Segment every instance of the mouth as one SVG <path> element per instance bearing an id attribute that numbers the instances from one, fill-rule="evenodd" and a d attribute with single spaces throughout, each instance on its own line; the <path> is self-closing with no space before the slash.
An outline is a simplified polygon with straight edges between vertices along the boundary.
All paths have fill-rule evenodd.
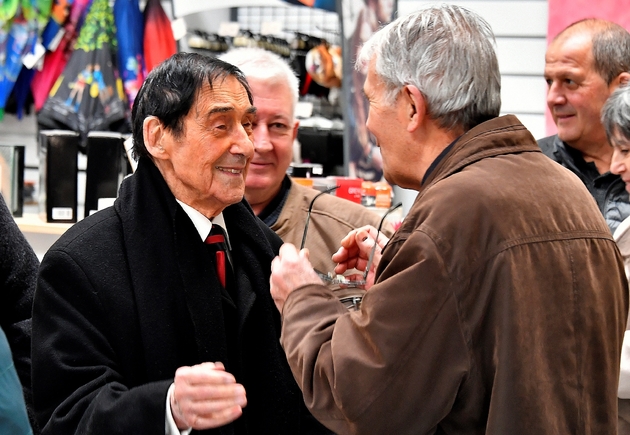
<path id="1" fill-rule="evenodd" d="M 232 174 L 241 174 L 243 173 L 243 169 L 222 167 L 220 166 L 216 166 L 215 168 L 220 171 Z"/>

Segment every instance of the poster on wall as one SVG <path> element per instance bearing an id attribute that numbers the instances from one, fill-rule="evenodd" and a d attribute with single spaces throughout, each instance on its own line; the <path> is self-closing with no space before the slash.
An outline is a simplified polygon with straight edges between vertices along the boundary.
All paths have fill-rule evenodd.
<path id="1" fill-rule="evenodd" d="M 595 2 L 591 0 L 548 0 L 548 9 L 549 13 L 548 18 L 547 44 L 549 44 L 558 33 L 571 24 L 582 19 L 589 18 L 599 18 L 614 22 L 622 26 L 626 29 L 630 31 L 630 0 L 613 0 L 602 2 Z M 551 135 L 556 133 L 556 127 L 547 107 L 546 112 L 546 128 L 547 134 Z"/>
<path id="2" fill-rule="evenodd" d="M 336 0 L 283 0 L 289 3 L 295 5 L 306 6 L 321 9 L 327 10 L 332 12 L 336 12 Z"/>
<path id="3" fill-rule="evenodd" d="M 368 103 L 362 91 L 367 71 L 355 69 L 355 62 L 360 48 L 367 39 L 380 28 L 392 21 L 395 17 L 397 4 L 396 0 L 338 0 L 337 8 L 341 17 L 341 22 L 343 46 L 343 70 L 344 116 L 345 125 L 344 138 L 344 158 L 346 165 L 345 172 L 351 177 L 358 177 L 368 181 L 380 181 L 383 177 L 381 153 L 365 126 L 368 112 Z"/>

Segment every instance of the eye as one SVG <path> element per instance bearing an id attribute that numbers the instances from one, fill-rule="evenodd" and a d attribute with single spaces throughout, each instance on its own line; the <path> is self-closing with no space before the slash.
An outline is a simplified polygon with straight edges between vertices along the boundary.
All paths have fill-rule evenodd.
<path id="1" fill-rule="evenodd" d="M 288 126 L 286 124 L 279 122 L 275 122 L 277 123 L 272 123 L 271 126 L 272 129 L 278 132 L 285 132 L 288 130 Z"/>

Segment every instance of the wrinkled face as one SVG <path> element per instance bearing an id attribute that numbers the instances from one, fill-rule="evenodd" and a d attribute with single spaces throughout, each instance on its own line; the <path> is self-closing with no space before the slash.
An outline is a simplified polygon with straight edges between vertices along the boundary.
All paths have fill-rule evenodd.
<path id="1" fill-rule="evenodd" d="M 394 104 L 388 104 L 386 97 L 386 86 L 375 71 L 375 59 L 369 63 L 366 79 L 363 90 L 369 104 L 366 126 L 373 138 L 376 145 L 380 147 L 382 157 L 384 177 L 391 183 L 396 184 L 402 187 L 408 187 L 405 179 L 409 177 L 407 172 L 413 170 L 414 165 L 409 163 L 415 156 L 406 148 L 405 139 L 405 128 L 402 103 L 399 98 Z"/>
<path id="2" fill-rule="evenodd" d="M 600 121 L 600 113 L 603 105 L 613 89 L 607 85 L 605 81 L 594 69 L 593 62 L 591 37 L 587 34 L 574 34 L 564 39 L 560 39 L 552 43 L 547 50 L 544 76 L 548 85 L 547 103 L 557 128 L 559 138 L 578 150 L 586 150 L 589 145 L 607 143 L 605 132 Z"/>
<path id="3" fill-rule="evenodd" d="M 267 80 L 256 78 L 248 78 L 257 111 L 254 123 L 254 156 L 251 162 L 246 182 L 246 197 L 250 203 L 256 204 L 273 199 L 279 190 L 283 179 L 292 159 L 293 142 L 297 134 L 298 123 L 293 116 L 293 100 L 289 85 L 283 82 L 271 82 Z"/>
<path id="4" fill-rule="evenodd" d="M 630 193 L 630 140 L 617 132 L 611 138 L 611 143 L 613 147 L 613 152 L 610 169 L 612 173 L 620 175 L 626 186 L 626 190 Z"/>
<path id="5" fill-rule="evenodd" d="M 167 171 L 172 175 L 166 179 L 176 198 L 197 209 L 217 208 L 221 210 L 227 206 L 239 202 L 243 197 L 248 166 L 253 154 L 253 123 L 255 116 L 255 109 L 250 103 L 245 89 L 236 78 L 229 76 L 225 80 L 214 83 L 212 90 L 207 83 L 200 89 L 197 99 L 184 119 L 182 136 L 178 138 L 174 137 L 170 131 L 166 132 L 161 144 L 168 156 Z"/>

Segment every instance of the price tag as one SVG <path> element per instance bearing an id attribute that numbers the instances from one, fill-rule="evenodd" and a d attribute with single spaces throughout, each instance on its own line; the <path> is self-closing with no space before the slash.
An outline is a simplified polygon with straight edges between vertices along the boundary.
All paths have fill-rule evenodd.
<path id="1" fill-rule="evenodd" d="M 264 35 L 274 35 L 281 34 L 282 32 L 282 23 L 279 21 L 264 21 L 261 25 L 261 34 Z"/>
<path id="2" fill-rule="evenodd" d="M 65 34 L 65 30 L 62 26 L 56 34 L 54 38 L 51 40 L 46 48 L 50 51 L 55 51 Z"/>
<path id="3" fill-rule="evenodd" d="M 183 18 L 179 18 L 177 19 L 176 19 L 171 22 L 171 26 L 173 33 L 174 38 L 177 42 L 178 41 L 183 38 L 186 34 L 187 33 L 187 29 L 186 24 Z"/>
<path id="4" fill-rule="evenodd" d="M 228 37 L 235 37 L 239 34 L 240 27 L 238 22 L 221 22 L 219 26 L 218 33 L 219 36 Z"/>
<path id="5" fill-rule="evenodd" d="M 298 102 L 295 109 L 295 114 L 296 118 L 303 118 L 303 119 L 312 117 L 311 116 L 313 111 L 313 103 L 309 102 Z"/>
<path id="6" fill-rule="evenodd" d="M 34 53 L 27 53 L 23 58 L 22 62 L 25 67 L 29 69 L 32 69 L 44 55 L 46 51 L 45 47 L 40 43 L 35 44 Z"/>

